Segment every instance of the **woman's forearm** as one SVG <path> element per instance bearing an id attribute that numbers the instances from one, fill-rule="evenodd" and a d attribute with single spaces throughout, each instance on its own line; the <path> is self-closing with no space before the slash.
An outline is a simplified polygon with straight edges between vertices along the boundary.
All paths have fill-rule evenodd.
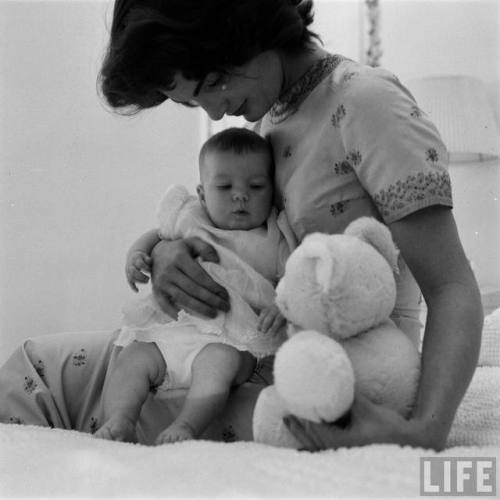
<path id="1" fill-rule="evenodd" d="M 457 409 L 469 384 L 476 367 L 480 346 L 483 317 L 480 297 L 475 281 L 472 278 L 468 284 L 450 283 L 426 299 L 428 309 L 422 356 L 422 371 L 413 418 L 422 423 L 430 446 L 440 448 L 444 446 Z"/>
<path id="2" fill-rule="evenodd" d="M 478 286 L 460 241 L 452 211 L 444 207 L 436 206 L 416 212 L 390 225 L 394 239 L 419 286 L 425 299 L 428 311 L 423 345 L 421 374 L 416 401 L 409 429 L 413 435 L 408 440 L 416 445 L 437 448 L 444 447 L 454 416 L 473 375 L 477 361 L 480 345 L 483 315 Z"/>

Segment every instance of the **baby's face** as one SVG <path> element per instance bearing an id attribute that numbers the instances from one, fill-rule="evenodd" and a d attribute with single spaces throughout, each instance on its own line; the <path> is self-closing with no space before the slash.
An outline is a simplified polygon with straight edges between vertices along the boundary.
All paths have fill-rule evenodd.
<path id="1" fill-rule="evenodd" d="M 222 229 L 239 230 L 247 230 L 261 226 L 267 219 L 271 210 L 273 193 L 273 181 L 270 175 L 271 169 L 269 153 L 263 152 L 250 152 L 242 153 L 209 151 L 204 157 L 201 172 L 201 185 L 197 187 L 200 201 L 207 211 L 215 226 Z"/>

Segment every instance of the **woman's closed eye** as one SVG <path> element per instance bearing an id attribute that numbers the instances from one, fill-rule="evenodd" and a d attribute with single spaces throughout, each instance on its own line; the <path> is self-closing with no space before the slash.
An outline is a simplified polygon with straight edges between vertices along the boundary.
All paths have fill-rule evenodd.
<path id="1" fill-rule="evenodd" d="M 201 89 L 208 90 L 218 90 L 222 86 L 227 84 L 231 76 L 226 73 L 220 72 L 210 72 L 205 78 Z"/>

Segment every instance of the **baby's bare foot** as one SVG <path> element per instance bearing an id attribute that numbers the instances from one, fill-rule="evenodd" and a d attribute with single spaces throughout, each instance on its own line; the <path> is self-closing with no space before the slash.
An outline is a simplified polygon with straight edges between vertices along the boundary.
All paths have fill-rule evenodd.
<path id="1" fill-rule="evenodd" d="M 116 441 L 127 442 L 137 442 L 135 423 L 124 417 L 111 417 L 95 432 L 94 436 L 98 438 Z"/>
<path id="2" fill-rule="evenodd" d="M 185 423 L 181 422 L 174 422 L 166 429 L 160 433 L 156 440 L 156 445 L 162 444 L 178 442 L 187 440 L 191 440 L 196 439 L 195 433 L 191 426 Z"/>

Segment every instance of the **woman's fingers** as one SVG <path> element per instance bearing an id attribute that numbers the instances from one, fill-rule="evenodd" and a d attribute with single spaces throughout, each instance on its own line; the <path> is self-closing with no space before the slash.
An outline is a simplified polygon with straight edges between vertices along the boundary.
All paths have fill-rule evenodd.
<path id="1" fill-rule="evenodd" d="M 160 242 L 153 251 L 153 280 L 155 296 L 160 306 L 166 313 L 175 317 L 180 309 L 197 313 L 204 316 L 213 317 L 217 315 L 218 310 L 229 310 L 229 299 L 226 290 L 212 279 L 195 258 L 201 255 L 213 260 L 218 260 L 217 256 L 212 247 L 198 238 L 191 238 L 170 242 Z"/>
<path id="2" fill-rule="evenodd" d="M 155 296 L 161 308 L 167 301 L 173 309 L 177 312 L 182 309 L 188 312 L 193 312 L 203 316 L 212 318 L 216 316 L 219 309 L 223 309 L 223 302 L 219 298 L 216 303 L 222 307 L 217 308 L 208 304 L 206 297 L 211 296 L 212 298 L 213 294 L 208 295 L 205 291 L 201 293 L 202 299 L 189 294 L 189 290 L 198 290 L 198 287 L 194 286 L 191 282 L 180 278 L 180 281 L 185 283 L 182 288 L 174 284 L 169 284 L 165 289 L 159 290 L 154 288 Z M 167 313 L 169 312 L 164 308 Z"/>
<path id="3" fill-rule="evenodd" d="M 172 318 L 177 319 L 177 317 L 179 310 L 171 300 L 171 299 L 165 292 L 156 290 L 153 286 L 153 291 L 155 299 L 159 306 L 161 310 L 167 314 Z"/>
<path id="4" fill-rule="evenodd" d="M 408 423 L 402 416 L 393 410 L 374 403 L 365 396 L 358 394 L 351 409 L 351 417 L 348 425 L 342 426 L 335 423 L 315 423 L 289 416 L 284 420 L 291 433 L 303 444 L 305 449 L 311 450 L 332 449 L 347 447 L 361 446 L 374 443 L 389 443 L 404 444 L 408 439 Z"/>
<path id="5" fill-rule="evenodd" d="M 193 257 L 201 257 L 202 260 L 210 262 L 219 263 L 219 257 L 217 253 L 213 247 L 209 244 L 203 240 L 197 237 L 191 237 L 184 240 L 187 245 L 190 249 Z"/>
<path id="6" fill-rule="evenodd" d="M 344 447 L 355 446 L 351 429 L 344 429 L 337 426 L 333 423 L 316 423 L 291 416 L 287 417 L 287 426 L 292 434 L 303 444 L 304 448 L 310 451 L 317 451 L 327 449 L 334 449 Z"/>
<path id="7" fill-rule="evenodd" d="M 156 287 L 155 291 L 166 295 L 175 306 L 179 309 L 184 309 L 187 311 L 193 311 L 204 316 L 215 317 L 219 310 L 225 311 L 229 311 L 229 301 L 224 299 L 219 295 L 204 287 L 200 281 L 203 282 L 196 270 L 189 269 L 189 274 L 185 274 L 184 269 L 169 270 L 168 280 L 163 287 Z M 193 266 L 198 266 L 202 273 L 206 273 L 196 261 Z M 228 294 L 221 286 L 222 293 Z"/>
<path id="8" fill-rule="evenodd" d="M 175 282 L 178 287 L 189 295 L 199 299 L 200 301 L 205 302 L 216 309 L 229 310 L 229 297 L 226 289 L 212 279 L 210 275 L 203 268 L 198 261 L 193 259 L 191 255 L 181 254 L 176 262 L 179 273 L 175 275 Z"/>
<path id="9" fill-rule="evenodd" d="M 294 416 L 291 415 L 284 418 L 284 422 L 287 427 L 297 440 L 301 443 L 302 447 L 301 449 L 307 451 L 317 451 L 320 449 L 317 444 L 314 440 L 312 435 L 305 427 L 306 422 Z"/>

